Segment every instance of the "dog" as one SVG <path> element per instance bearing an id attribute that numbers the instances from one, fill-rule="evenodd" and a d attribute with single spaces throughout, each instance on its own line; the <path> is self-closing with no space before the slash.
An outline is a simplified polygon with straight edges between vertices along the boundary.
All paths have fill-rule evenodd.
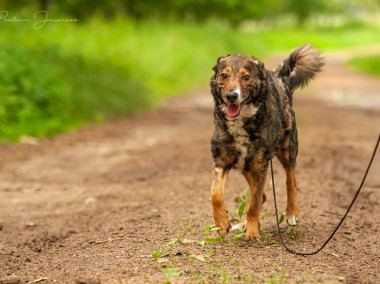
<path id="1" fill-rule="evenodd" d="M 211 91 L 214 102 L 214 131 L 211 141 L 211 150 L 214 164 L 213 168 L 211 189 L 214 220 L 220 235 L 225 236 L 231 228 L 228 216 L 228 212 L 224 199 L 224 191 L 227 181 L 229 170 L 234 169 L 241 171 L 250 187 L 250 199 L 245 222 L 234 226 L 234 229 L 241 228 L 246 230 L 245 239 L 255 238 L 260 239 L 259 228 L 259 214 L 266 197 L 263 193 L 270 155 L 278 158 L 286 172 L 287 201 L 286 218 L 288 225 L 293 226 L 297 225 L 300 212 L 297 199 L 297 184 L 295 175 L 296 161 L 298 153 L 298 137 L 296 125 L 295 114 L 292 108 L 293 92 L 299 87 L 305 86 L 321 69 L 324 64 L 319 50 L 309 44 L 305 44 L 294 49 L 289 56 L 276 70 L 272 71 L 266 69 L 263 62 L 254 57 L 238 55 L 228 55 L 219 57 L 213 69 L 214 73 L 210 81 Z"/>

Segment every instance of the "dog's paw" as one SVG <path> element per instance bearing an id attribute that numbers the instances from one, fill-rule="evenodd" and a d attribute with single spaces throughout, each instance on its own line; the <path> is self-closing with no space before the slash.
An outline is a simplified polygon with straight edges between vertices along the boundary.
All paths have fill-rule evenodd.
<path id="1" fill-rule="evenodd" d="M 241 223 L 236 224 L 231 227 L 231 231 L 238 231 L 242 232 L 246 231 L 246 221 Z"/>
<path id="2" fill-rule="evenodd" d="M 297 216 L 293 215 L 291 216 L 287 216 L 287 224 L 290 226 L 296 226 L 299 220 Z"/>
<path id="3" fill-rule="evenodd" d="M 259 231 L 254 230 L 252 231 L 247 231 L 245 236 L 245 240 L 249 240 L 253 239 L 260 240 L 261 238 Z"/>
<path id="4" fill-rule="evenodd" d="M 231 225 L 229 223 L 225 226 L 217 226 L 221 229 L 218 230 L 218 234 L 222 236 L 222 237 L 226 236 L 231 229 Z"/>

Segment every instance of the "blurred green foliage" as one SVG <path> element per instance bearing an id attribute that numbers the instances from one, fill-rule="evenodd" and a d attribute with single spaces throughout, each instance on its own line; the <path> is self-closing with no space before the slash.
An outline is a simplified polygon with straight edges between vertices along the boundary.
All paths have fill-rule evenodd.
<path id="1" fill-rule="evenodd" d="M 280 11 L 292 10 L 299 22 L 304 22 L 303 16 L 308 12 L 296 12 L 298 2 L 266 0 L 251 1 L 219 0 L 204 1 L 176 0 L 151 1 L 147 0 L 135 1 L 46 0 L 34 1 L 21 0 L 15 1 L 8 0 L 0 3 L 0 10 L 10 11 L 7 18 L 28 18 L 26 22 L 0 20 L 0 141 L 17 141 L 24 135 L 40 137 L 52 135 L 88 124 L 127 114 L 131 114 L 156 105 L 165 96 L 182 93 L 194 87 L 207 84 L 212 72 L 211 68 L 219 55 L 230 53 L 250 54 L 264 59 L 274 52 L 288 52 L 297 45 L 310 42 L 324 50 L 350 47 L 363 44 L 380 43 L 379 26 L 350 19 L 343 25 L 318 27 L 307 25 L 301 29 L 299 25 L 266 25 L 279 15 Z M 49 22 L 39 29 L 33 28 L 33 13 L 44 7 L 49 10 L 49 18 L 79 17 L 80 22 Z M 306 18 L 317 12 L 321 13 L 327 6 L 318 0 L 313 0 L 313 11 Z M 339 0 L 332 0 L 328 9 L 332 14 Z M 253 19 L 265 19 L 261 21 L 250 21 Z"/>
<path id="2" fill-rule="evenodd" d="M 367 73 L 380 77 L 380 67 L 379 69 L 380 63 L 380 54 L 376 55 L 372 55 L 363 57 L 359 57 L 352 59 L 348 62 L 348 65 L 354 68 Z"/>
<path id="3" fill-rule="evenodd" d="M 143 83 L 136 75 L 131 73 L 132 67 L 116 58 L 111 62 L 104 51 L 103 39 L 101 35 L 94 37 L 90 27 L 82 26 L 74 33 L 75 26 L 57 26 L 53 29 L 37 30 L 32 28 L 32 24 L 22 23 L 15 24 L 9 23 L 3 26 L 0 45 L 0 140 L 16 141 L 24 135 L 39 137 L 49 136 L 76 128 L 88 123 L 101 121 L 124 114 L 132 114 L 142 108 L 150 107 L 158 98 L 148 91 L 148 84 Z M 88 45 L 82 45 L 83 33 L 89 38 Z M 72 38 L 64 37 L 71 32 Z M 112 48 L 107 49 L 112 52 Z"/>
<path id="4" fill-rule="evenodd" d="M 17 140 L 22 134 L 31 133 L 36 136 L 44 136 L 54 134 L 58 132 L 66 130 L 70 121 L 69 115 L 72 104 L 69 90 L 61 79 L 60 69 L 55 65 L 48 61 L 56 56 L 53 49 L 44 50 L 44 52 L 32 52 L 24 48 L 14 44 L 2 44 L 0 51 L 0 137 L 6 138 L 12 140 Z"/>
<path id="5" fill-rule="evenodd" d="M 162 19 L 166 20 L 203 22 L 213 18 L 222 19 L 234 25 L 239 24 L 247 20 L 253 20 L 262 19 L 273 20 L 284 15 L 289 14 L 295 16 L 298 20 L 298 24 L 304 24 L 309 17 L 320 14 L 325 14 L 359 12 L 363 10 L 371 12 L 380 8 L 380 0 L 368 0 L 364 1 L 356 0 L 309 0 L 305 1 L 293 0 L 210 0 L 206 1 L 200 0 L 111 0 L 33 0 L 20 0 L 16 1 L 12 0 L 4 0 L 0 8 L 7 9 L 19 9 L 30 8 L 36 10 L 48 10 L 73 16 L 82 20 L 90 18 L 96 15 L 102 15 L 108 19 L 118 16 L 126 16 L 138 20 Z"/>

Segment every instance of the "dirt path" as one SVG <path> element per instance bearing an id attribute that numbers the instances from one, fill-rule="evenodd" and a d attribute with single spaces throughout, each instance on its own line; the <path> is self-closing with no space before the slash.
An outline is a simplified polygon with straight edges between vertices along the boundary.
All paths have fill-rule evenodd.
<path id="1" fill-rule="evenodd" d="M 242 283 L 296 283 L 379 283 L 380 243 L 379 239 L 380 159 L 378 154 L 365 187 L 347 220 L 336 236 L 323 252 L 313 257 L 299 257 L 288 254 L 276 244 L 278 240 L 269 185 L 267 191 L 268 200 L 261 225 L 265 238 L 263 244 L 232 240 L 232 235 L 227 237 L 228 244 L 218 243 L 202 246 L 195 242 L 204 240 L 203 229 L 213 222 L 209 194 L 211 161 L 209 143 L 213 128 L 211 96 L 206 88 L 185 97 L 176 98 L 167 102 L 159 109 L 133 117 L 110 122 L 46 140 L 26 139 L 26 145 L 0 145 L 0 283 L 29 283 L 35 279 L 45 283 L 154 283 L 169 280 L 175 283 L 221 282 Z M 319 245 L 333 228 L 344 211 L 359 183 L 380 129 L 380 80 L 344 69 L 341 56 L 327 54 L 328 63 L 322 75 L 308 88 L 297 93 L 295 102 L 300 138 L 300 153 L 298 163 L 299 197 L 302 214 L 298 230 L 299 240 L 285 239 L 292 247 L 307 251 Z M 238 173 L 232 173 L 226 194 L 230 211 L 234 212 L 240 204 L 233 200 L 247 187 Z M 276 163 L 276 181 L 281 211 L 285 208 L 284 179 L 280 165 Z M 172 238 L 184 238 L 187 245 L 175 244 L 169 248 L 163 248 Z M 149 255 L 160 250 L 162 255 L 157 262 Z M 346 94 L 353 99 L 346 103 Z M 365 108 L 352 107 L 361 104 Z"/>

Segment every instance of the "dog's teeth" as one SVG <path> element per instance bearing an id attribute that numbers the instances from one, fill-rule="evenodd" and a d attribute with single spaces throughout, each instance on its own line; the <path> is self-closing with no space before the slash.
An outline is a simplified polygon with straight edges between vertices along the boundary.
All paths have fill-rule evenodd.
<path id="1" fill-rule="evenodd" d="M 244 226 L 242 225 L 244 224 L 238 223 L 240 224 L 233 225 L 231 229 L 231 231 L 241 231 L 241 232 L 245 230 Z"/>
<path id="2" fill-rule="evenodd" d="M 299 219 L 295 216 L 290 216 L 288 217 L 287 218 L 287 222 L 289 226 L 296 226 L 297 224 L 297 220 Z"/>

